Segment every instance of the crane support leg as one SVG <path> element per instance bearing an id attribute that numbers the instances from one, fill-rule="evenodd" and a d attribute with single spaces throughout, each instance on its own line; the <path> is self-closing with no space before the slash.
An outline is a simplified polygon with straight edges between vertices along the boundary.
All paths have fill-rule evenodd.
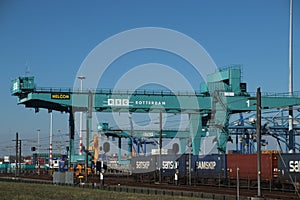
<path id="1" fill-rule="evenodd" d="M 179 139 L 180 147 L 180 154 L 185 154 L 186 152 L 187 138 L 181 138 Z"/>
<path id="2" fill-rule="evenodd" d="M 220 154 L 225 154 L 226 152 L 227 140 L 228 142 L 228 137 L 227 133 L 224 132 L 220 130 L 217 130 L 221 133 L 218 133 L 217 144 L 218 147 L 217 148 Z"/>
<path id="3" fill-rule="evenodd" d="M 128 138 L 128 156 L 126 157 L 131 158 L 132 156 L 132 138 Z"/>
<path id="4" fill-rule="evenodd" d="M 192 143 L 192 147 L 193 155 L 199 155 L 200 148 L 201 144 L 201 140 L 202 134 L 201 135 L 202 129 L 202 116 L 199 114 L 191 114 L 189 115 L 190 119 L 190 135 Z"/>

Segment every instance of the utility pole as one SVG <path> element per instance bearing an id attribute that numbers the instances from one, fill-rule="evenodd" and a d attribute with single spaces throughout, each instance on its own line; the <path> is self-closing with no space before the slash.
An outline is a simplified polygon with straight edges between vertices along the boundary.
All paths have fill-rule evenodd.
<path id="1" fill-rule="evenodd" d="M 240 200 L 240 192 L 239 179 L 239 167 L 237 167 L 236 171 L 237 169 L 237 200 Z"/>
<path id="2" fill-rule="evenodd" d="M 293 0 L 290 0 L 290 15 L 289 34 L 289 95 L 292 96 L 293 94 Z M 289 120 L 289 125 L 288 129 L 289 137 L 289 152 L 291 153 L 295 152 L 295 140 L 293 130 L 293 107 L 291 106 L 290 105 L 288 110 Z"/>
<path id="3" fill-rule="evenodd" d="M 130 128 L 130 137 L 128 141 L 128 158 L 132 158 L 132 144 L 133 130 L 133 125 L 132 116 L 133 115 L 129 114 Z"/>
<path id="4" fill-rule="evenodd" d="M 257 117 L 256 124 L 257 144 L 257 173 L 258 191 L 258 198 L 260 198 L 262 197 L 261 190 L 261 93 L 260 88 L 257 88 L 256 105 L 256 113 Z"/>
<path id="5" fill-rule="evenodd" d="M 53 144 L 52 145 L 53 141 L 52 143 L 53 137 L 53 117 L 52 110 L 48 112 L 50 112 L 50 144 L 49 148 L 50 146 L 49 151 L 49 164 L 50 174 L 52 174 L 51 172 L 52 168 L 52 164 L 53 160 L 52 162 L 53 156 L 52 158 L 53 150 L 52 146 Z"/>
<path id="6" fill-rule="evenodd" d="M 163 182 L 162 181 L 162 171 L 161 173 L 162 169 L 161 171 L 162 163 L 162 157 L 161 159 L 162 155 L 162 112 L 160 112 L 159 117 L 159 132 L 160 130 L 159 135 L 159 183 Z"/>
<path id="7" fill-rule="evenodd" d="M 16 134 L 16 141 L 15 139 L 16 143 L 16 152 L 15 167 L 15 177 L 17 175 L 18 167 L 18 131 Z"/>
<path id="8" fill-rule="evenodd" d="M 19 148 L 19 169 L 18 176 L 20 174 L 21 166 L 22 156 L 22 152 L 21 154 L 22 150 L 22 147 L 21 149 L 22 145 L 22 140 L 19 140 L 20 143 Z"/>
<path id="9" fill-rule="evenodd" d="M 19 140 L 18 133 L 17 131 L 16 134 L 16 140 L 11 140 L 16 142 L 16 152 L 15 167 L 15 177 L 20 174 L 21 164 L 22 156 L 21 158 L 22 152 L 21 154 L 22 150 L 22 147 L 21 149 L 22 143 L 21 144 L 22 140 Z M 19 143 L 20 141 L 20 145 Z"/>
<path id="10" fill-rule="evenodd" d="M 38 139 L 37 155 L 37 159 L 38 169 L 38 175 L 40 175 L 40 166 L 39 159 L 39 155 L 40 151 L 39 153 L 40 147 L 40 129 L 37 129 Z"/>
<path id="11" fill-rule="evenodd" d="M 190 136 L 188 144 L 189 154 L 189 158 L 188 163 L 189 167 L 188 171 L 189 175 L 188 173 L 189 180 L 188 181 L 189 185 L 192 185 L 192 175 L 191 171 L 192 167 L 191 164 L 192 166 L 191 162 L 192 164 L 192 140 Z"/>

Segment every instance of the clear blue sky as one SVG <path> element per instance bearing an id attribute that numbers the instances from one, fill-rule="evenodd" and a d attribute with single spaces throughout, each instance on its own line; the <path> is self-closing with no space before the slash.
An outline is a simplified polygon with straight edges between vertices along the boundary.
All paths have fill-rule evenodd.
<path id="1" fill-rule="evenodd" d="M 10 95 L 11 80 L 25 74 L 26 68 L 30 68 L 30 75 L 35 76 L 36 84 L 41 87 L 72 87 L 78 70 L 84 59 L 93 48 L 106 39 L 120 32 L 135 28 L 146 27 L 160 27 L 172 29 L 188 35 L 203 46 L 220 68 L 230 64 L 243 64 L 243 81 L 248 82 L 248 91 L 254 91 L 260 86 L 263 92 L 288 92 L 288 45 L 289 23 L 289 0 L 237 0 L 153 1 L 62 1 L 58 0 L 48 1 L 17 1 L 1 0 L 0 5 L 0 32 L 1 100 L 0 155 L 10 153 L 5 147 L 14 144 L 10 141 L 15 138 L 15 132 L 19 131 L 21 139 L 36 139 L 36 130 L 41 128 L 41 137 L 47 138 L 49 133 L 49 114 L 45 111 L 35 114 L 33 110 L 16 104 L 16 98 Z M 300 91 L 300 37 L 300 0 L 294 0 L 294 91 Z M 130 67 L 140 63 L 156 62 L 172 64 L 170 56 L 149 51 L 138 54 L 137 63 L 129 61 L 135 57 L 130 55 L 115 62 L 116 68 L 126 64 Z M 54 112 L 54 129 L 67 133 L 68 129 L 67 115 Z M 191 72 L 187 72 L 187 76 L 196 90 L 201 80 Z M 114 82 L 109 80 L 115 77 L 114 72 L 108 72 L 105 77 L 109 81 L 103 82 L 103 87 L 113 87 Z M 184 65 L 182 61 L 177 62 Z"/>

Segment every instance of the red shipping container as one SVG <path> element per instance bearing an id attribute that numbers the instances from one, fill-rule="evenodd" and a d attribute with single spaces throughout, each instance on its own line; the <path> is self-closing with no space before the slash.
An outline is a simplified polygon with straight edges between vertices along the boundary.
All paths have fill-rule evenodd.
<path id="1" fill-rule="evenodd" d="M 37 164 L 42 165 L 46 164 L 45 163 L 45 159 L 43 158 L 37 158 Z"/>
<path id="2" fill-rule="evenodd" d="M 255 180 L 257 180 L 257 154 L 228 154 L 227 157 L 227 172 L 228 178 L 232 179 L 236 179 L 237 177 L 237 168 L 239 168 L 239 173 L 238 175 L 240 179 Z M 262 181 L 266 181 L 275 180 L 273 179 L 277 177 L 277 169 L 278 165 L 277 160 L 277 154 L 271 153 L 269 154 L 262 154 L 261 157 L 261 179 Z"/>

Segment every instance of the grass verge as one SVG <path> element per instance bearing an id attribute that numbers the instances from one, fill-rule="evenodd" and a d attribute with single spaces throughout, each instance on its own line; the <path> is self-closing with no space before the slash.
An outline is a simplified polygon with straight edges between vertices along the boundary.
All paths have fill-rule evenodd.
<path id="1" fill-rule="evenodd" d="M 96 199 L 112 200 L 116 199 L 129 200 L 137 200 L 135 199 L 144 200 L 162 200 L 177 199 L 186 200 L 197 199 L 193 198 L 174 196 L 161 196 L 157 195 L 135 194 L 122 192 L 118 192 L 108 191 L 96 189 L 83 188 L 67 186 L 50 185 L 42 184 L 35 184 L 12 182 L 4 182 L 0 181 L 0 199 L 15 200 L 50 199 L 69 200 L 67 199 L 78 200 L 88 199 L 91 200 Z"/>

